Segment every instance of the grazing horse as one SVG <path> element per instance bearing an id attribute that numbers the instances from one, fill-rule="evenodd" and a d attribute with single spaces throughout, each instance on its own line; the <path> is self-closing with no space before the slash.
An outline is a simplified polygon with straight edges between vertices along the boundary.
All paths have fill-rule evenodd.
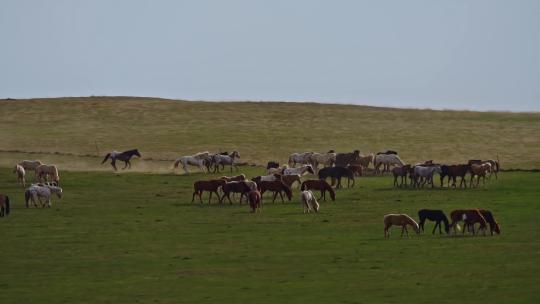
<path id="1" fill-rule="evenodd" d="M 115 169 L 113 170 L 117 171 L 117 168 L 115 164 L 117 159 L 118 160 L 124 161 L 125 165 L 122 169 L 126 169 L 126 167 L 127 167 L 131 168 L 131 164 L 130 159 L 134 156 L 138 156 L 140 159 L 141 155 L 138 150 L 139 149 L 131 149 L 133 150 L 128 150 L 123 152 L 113 151 L 110 153 L 106 154 L 106 155 L 101 164 L 105 163 L 110 157 L 111 161 L 111 166 Z"/>
<path id="2" fill-rule="evenodd" d="M 282 175 L 281 177 L 281 181 L 286 184 L 289 188 L 292 188 L 292 185 L 296 182 L 298 182 L 299 186 L 302 183 L 300 175 L 296 174 L 297 175 Z"/>
<path id="3" fill-rule="evenodd" d="M 214 168 L 214 172 L 220 172 L 219 167 L 220 164 L 223 168 L 223 166 L 228 165 L 230 166 L 230 170 L 232 173 L 233 167 L 233 165 L 237 172 L 238 168 L 234 161 L 239 158 L 240 158 L 240 155 L 238 151 L 233 151 L 230 155 L 226 155 L 216 154 L 212 156 L 212 162 L 213 162 L 215 166 Z"/>
<path id="4" fill-rule="evenodd" d="M 232 202 L 230 198 L 230 193 L 239 193 L 241 194 L 240 199 L 240 204 L 242 201 L 243 196 L 248 194 L 252 190 L 252 186 L 245 181 L 231 181 L 233 182 L 229 182 L 225 183 L 222 187 L 223 195 L 220 199 L 219 203 L 221 204 L 226 196 L 230 204 L 232 204 Z"/>
<path id="5" fill-rule="evenodd" d="M 318 153 L 312 153 L 309 157 L 309 161 L 315 171 L 316 173 L 318 169 L 318 165 L 321 164 L 325 167 L 330 167 L 335 163 L 336 157 L 336 153 L 334 153 L 332 149 L 330 153 L 330 151 L 324 154 Z"/>
<path id="6" fill-rule="evenodd" d="M 475 235 L 474 226 L 475 223 L 480 223 L 480 227 L 479 230 L 483 230 L 484 236 L 487 228 L 487 222 L 478 209 L 472 209 L 466 210 L 460 209 L 462 210 L 455 210 L 451 212 L 450 217 L 451 221 L 450 228 L 453 228 L 455 235 L 456 233 L 456 226 L 459 230 L 458 222 L 464 221 L 463 234 L 464 234 L 467 227 L 472 228 L 472 234 Z"/>
<path id="7" fill-rule="evenodd" d="M 54 165 L 47 165 L 43 164 L 35 168 L 35 173 L 37 181 L 41 182 L 45 182 L 49 180 L 56 182 L 58 185 L 59 181 L 59 176 L 57 167 Z"/>
<path id="8" fill-rule="evenodd" d="M 246 176 L 244 174 L 240 174 L 240 175 L 230 177 L 224 176 L 220 177 L 220 179 L 225 180 L 227 182 L 238 181 L 242 181 L 246 180 Z"/>
<path id="9" fill-rule="evenodd" d="M 176 159 L 173 166 L 173 169 L 178 168 L 178 166 L 181 162 L 184 172 L 189 174 L 188 165 L 197 166 L 201 172 L 205 172 L 204 167 L 209 168 L 211 164 L 211 158 L 208 151 L 204 151 L 206 152 L 201 152 L 194 155 L 188 156 L 183 156 L 181 157 Z"/>
<path id="10" fill-rule="evenodd" d="M 434 173 L 438 173 L 441 174 L 441 167 L 437 165 L 433 166 L 427 166 L 429 167 L 421 166 L 415 166 L 414 169 L 414 182 L 413 187 L 419 187 L 417 188 L 423 187 L 427 183 L 431 183 L 432 188 L 434 187 L 433 178 Z"/>
<path id="11" fill-rule="evenodd" d="M 491 211 L 483 209 L 479 209 L 479 211 L 482 215 L 486 221 L 490 226 L 490 232 L 492 236 L 493 234 L 493 232 L 496 232 L 498 234 L 502 233 L 501 232 L 499 223 L 495 220 Z"/>
<path id="12" fill-rule="evenodd" d="M 217 179 L 219 180 L 211 180 L 205 181 L 207 180 L 196 181 L 194 184 L 194 190 L 191 203 L 193 203 L 195 198 L 195 194 L 199 196 L 200 203 L 202 204 L 202 195 L 204 191 L 206 191 L 210 192 L 209 196 L 209 200 L 208 202 L 210 205 L 212 194 L 215 193 L 219 201 L 220 197 L 220 196 L 218 192 L 219 188 L 223 186 L 226 182 L 226 181 L 222 179 Z"/>
<path id="13" fill-rule="evenodd" d="M 447 234 L 449 233 L 450 227 L 448 219 L 442 210 L 436 210 L 422 209 L 418 212 L 419 220 L 419 225 L 422 232 L 424 231 L 424 224 L 426 220 L 427 219 L 433 221 L 437 222 L 436 223 L 433 229 L 432 234 L 434 234 L 437 227 L 438 225 L 439 229 L 439 233 L 442 234 L 441 227 L 441 222 L 443 222 L 445 226 L 445 230 Z"/>
<path id="14" fill-rule="evenodd" d="M 35 207 L 37 207 L 36 200 L 40 200 L 42 207 L 46 206 L 51 207 L 51 198 L 52 194 L 56 194 L 60 199 L 63 193 L 62 188 L 55 186 L 42 185 L 44 186 L 39 185 L 33 185 L 29 187 L 25 190 L 25 204 L 27 209 L 29 206 L 29 200 L 31 199 Z M 45 199 L 45 204 L 41 201 L 41 197 Z"/>
<path id="15" fill-rule="evenodd" d="M 310 156 L 315 152 L 305 152 L 301 153 L 294 153 L 290 155 L 288 161 L 288 165 L 291 167 L 295 167 L 296 164 L 302 164 L 302 165 L 311 163 L 310 162 Z"/>
<path id="16" fill-rule="evenodd" d="M 10 200 L 8 196 L 3 194 L 0 194 L 0 217 L 8 216 L 10 212 Z"/>
<path id="17" fill-rule="evenodd" d="M 24 167 L 20 165 L 16 165 L 13 170 L 14 171 L 12 172 L 17 174 L 17 180 L 24 188 L 25 186 L 26 181 L 25 179 L 25 175 L 26 173 Z"/>
<path id="18" fill-rule="evenodd" d="M 350 164 L 353 163 L 357 162 L 360 158 L 360 152 L 359 150 L 355 150 L 351 153 L 337 153 L 335 159 L 335 166 L 338 167 L 345 167 Z"/>
<path id="19" fill-rule="evenodd" d="M 278 193 L 280 196 L 283 204 L 284 202 L 282 192 L 285 192 L 289 202 L 292 198 L 292 192 L 290 188 L 284 183 L 280 180 L 275 180 L 277 181 L 261 181 L 258 185 L 262 197 L 266 191 L 270 191 L 274 193 L 272 203 L 275 203 L 275 198 L 276 200 Z"/>
<path id="20" fill-rule="evenodd" d="M 377 154 L 375 157 L 374 161 L 375 173 L 379 173 L 384 174 L 382 173 L 388 172 L 391 165 L 395 165 L 404 166 L 405 164 L 399 157 L 397 154 Z M 382 164 L 383 166 L 383 170 L 384 171 L 380 172 L 379 168 Z"/>
<path id="21" fill-rule="evenodd" d="M 485 180 L 486 174 L 490 172 L 491 168 L 491 164 L 487 162 L 483 162 L 485 163 L 477 164 L 475 163 L 471 164 L 470 169 L 471 174 L 470 183 L 470 187 L 472 187 L 474 177 L 477 176 L 477 180 L 475 188 L 476 187 L 478 187 L 480 179 L 481 176 L 482 178 L 483 184 L 485 187 Z"/>
<path id="22" fill-rule="evenodd" d="M 306 190 L 301 192 L 301 201 L 303 205 L 303 212 L 305 213 L 309 213 L 312 211 L 318 212 L 320 208 L 320 206 L 312 192 L 310 190 Z"/>
<path id="23" fill-rule="evenodd" d="M 327 190 L 330 194 L 331 200 L 335 202 L 335 192 L 333 188 L 324 180 L 318 179 L 320 180 L 307 180 L 302 183 L 301 187 L 301 191 L 310 190 L 320 190 L 321 194 L 322 195 L 318 198 L 323 200 L 326 201 L 326 197 L 325 196 Z"/>
<path id="24" fill-rule="evenodd" d="M 341 182 L 341 178 L 343 177 L 347 177 L 348 179 L 348 188 L 350 187 L 354 187 L 355 182 L 354 173 L 350 170 L 346 168 L 342 167 L 327 167 L 320 169 L 318 175 L 319 179 L 325 180 L 326 178 L 331 177 L 332 179 L 332 185 L 334 184 L 334 180 L 337 179 L 338 181 L 336 188 L 342 188 Z M 350 181 L 352 180 L 353 181 L 352 186 L 350 186 Z"/>
<path id="25" fill-rule="evenodd" d="M 36 167 L 43 164 L 41 161 L 37 160 L 22 160 L 18 165 L 22 166 L 25 170 L 34 171 L 35 171 Z"/>
<path id="26" fill-rule="evenodd" d="M 261 212 L 261 199 L 262 201 L 261 193 L 257 190 L 253 190 L 248 193 L 248 198 L 250 206 L 251 210 L 252 208 L 252 213 L 259 212 Z"/>
<path id="27" fill-rule="evenodd" d="M 307 173 L 314 174 L 315 173 L 312 166 L 310 165 L 303 165 L 303 166 L 296 168 L 287 168 L 283 170 L 283 174 L 286 175 L 298 175 L 302 176 L 303 175 L 307 172 Z"/>
<path id="28" fill-rule="evenodd" d="M 406 232 L 408 238 L 409 237 L 408 233 L 407 226 L 408 225 L 412 226 L 416 233 L 419 234 L 420 230 L 419 225 L 409 216 L 405 214 L 388 214 L 384 216 L 384 234 L 385 238 L 390 238 L 390 233 L 389 228 L 393 225 L 402 226 L 401 237 L 403 237 L 403 232 Z"/>
<path id="29" fill-rule="evenodd" d="M 405 185 L 407 185 L 407 176 L 410 170 L 411 166 L 410 164 L 402 166 L 393 168 L 392 171 L 394 178 L 394 187 L 398 187 L 396 186 L 402 187 L 405 180 Z M 398 177 L 401 177 L 401 182 L 398 186 Z"/>

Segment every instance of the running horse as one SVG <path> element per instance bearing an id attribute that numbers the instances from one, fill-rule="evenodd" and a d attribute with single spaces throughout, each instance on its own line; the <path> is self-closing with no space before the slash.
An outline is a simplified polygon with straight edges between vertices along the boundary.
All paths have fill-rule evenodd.
<path id="1" fill-rule="evenodd" d="M 116 162 L 116 160 L 124 161 L 125 165 L 122 169 L 126 169 L 126 167 L 131 168 L 131 164 L 130 159 L 134 156 L 138 156 L 140 159 L 141 155 L 138 150 L 139 149 L 131 149 L 133 150 L 123 151 L 125 152 L 111 151 L 113 152 L 107 154 L 101 164 L 105 163 L 108 159 L 111 159 L 111 166 L 115 169 L 113 170 L 117 171 Z"/>

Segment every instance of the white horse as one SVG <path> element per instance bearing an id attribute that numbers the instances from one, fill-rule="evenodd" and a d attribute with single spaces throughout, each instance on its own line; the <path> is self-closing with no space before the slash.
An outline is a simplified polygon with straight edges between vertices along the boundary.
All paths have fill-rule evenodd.
<path id="1" fill-rule="evenodd" d="M 180 163 L 182 164 L 182 167 L 185 172 L 189 174 L 188 165 L 197 166 L 198 166 L 201 171 L 205 173 L 205 171 L 204 167 L 206 162 L 211 160 L 210 152 L 206 151 L 205 152 L 201 152 L 194 155 L 188 156 L 183 156 L 179 158 L 176 159 L 174 163 L 174 168 L 177 168 Z"/>
<path id="2" fill-rule="evenodd" d="M 393 165 L 402 166 L 406 164 L 400 159 L 398 155 L 394 154 L 377 154 L 379 155 L 375 155 L 374 162 L 375 171 L 376 173 L 380 173 L 379 168 L 381 165 L 385 165 L 384 166 L 382 173 L 387 172 L 389 172 L 390 166 Z"/>
<path id="3" fill-rule="evenodd" d="M 58 185 L 59 181 L 59 176 L 57 167 L 54 165 L 47 165 L 43 164 L 38 166 L 35 170 L 36 180 L 41 182 L 45 182 L 49 180 L 56 182 Z"/>
<path id="4" fill-rule="evenodd" d="M 434 173 L 436 173 L 441 174 L 442 172 L 441 167 L 436 165 L 434 166 L 415 166 L 414 169 L 414 182 L 413 186 L 422 187 L 427 183 L 431 183 L 432 187 L 434 187 L 433 178 Z"/>
<path id="5" fill-rule="evenodd" d="M 325 167 L 330 167 L 335 163 L 336 157 L 336 153 L 332 152 L 329 152 L 324 154 L 320 153 L 312 153 L 309 157 L 309 161 L 310 163 L 313 167 L 316 172 L 318 169 L 318 165 L 321 164 Z"/>
<path id="6" fill-rule="evenodd" d="M 28 170 L 35 171 L 35 170 L 38 166 L 43 164 L 41 161 L 37 160 L 24 160 L 17 164 L 21 166 L 26 170 Z"/>
<path id="7" fill-rule="evenodd" d="M 45 206 L 51 207 L 51 198 L 52 194 L 56 194 L 61 199 L 63 191 L 61 187 L 45 185 L 34 184 L 25 190 L 25 204 L 28 209 L 29 205 L 29 202 L 31 199 L 35 207 L 38 207 L 36 201 L 39 200 L 43 208 Z M 41 201 L 42 197 L 45 201 L 45 204 Z"/>
<path id="8" fill-rule="evenodd" d="M 284 170 L 283 171 L 283 175 L 298 175 L 302 176 L 303 175 L 307 172 L 312 174 L 316 174 L 315 173 L 312 166 L 310 165 L 303 165 L 302 167 L 294 168 L 287 168 Z"/>
<path id="9" fill-rule="evenodd" d="M 309 213 L 312 211 L 318 212 L 320 207 L 320 206 L 316 199 L 314 195 L 311 190 L 301 191 L 301 201 L 303 205 L 303 209 L 304 213 Z"/>
<path id="10" fill-rule="evenodd" d="M 230 165 L 230 169 L 232 173 L 233 165 L 237 172 L 238 171 L 238 167 L 236 166 L 235 161 L 238 158 L 240 158 L 240 155 L 238 151 L 233 151 L 230 155 L 226 155 L 216 154 L 212 156 L 212 161 L 215 166 L 214 168 L 214 172 L 219 172 L 219 165 Z"/>
<path id="11" fill-rule="evenodd" d="M 295 167 L 296 164 L 310 164 L 310 156 L 314 153 L 312 152 L 305 152 L 303 153 L 294 153 L 289 156 L 288 163 L 290 167 Z"/>
<path id="12" fill-rule="evenodd" d="M 24 167 L 20 165 L 16 165 L 14 168 L 13 173 L 16 173 L 17 175 L 17 179 L 20 184 L 24 187 L 25 187 L 25 172 L 26 174 Z"/>

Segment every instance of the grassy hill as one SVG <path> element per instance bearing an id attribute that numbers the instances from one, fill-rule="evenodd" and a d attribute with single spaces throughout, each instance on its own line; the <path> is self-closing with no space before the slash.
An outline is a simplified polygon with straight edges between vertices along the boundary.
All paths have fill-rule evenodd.
<path id="1" fill-rule="evenodd" d="M 84 97 L 1 101 L 0 151 L 20 151 L 72 153 L 78 155 L 98 155 L 114 149 L 123 150 L 138 147 L 145 157 L 168 159 L 201 151 L 239 150 L 243 161 L 263 163 L 269 160 L 285 161 L 290 153 L 306 151 L 349 151 L 359 149 L 364 153 L 390 149 L 397 150 L 407 163 L 433 159 L 440 162 L 462 162 L 470 158 L 494 158 L 498 155 L 504 168 L 540 168 L 540 113 L 523 113 L 444 111 L 383 108 L 362 106 L 303 103 L 235 102 L 198 102 L 126 97 Z M 57 155 L 33 156 L 16 153 L 0 153 L 2 157 L 0 165 L 7 166 L 22 158 L 44 158 L 49 162 L 63 162 L 63 168 L 78 169 L 108 169 L 97 165 L 97 160 L 71 159 Z M 138 166 L 147 170 L 155 169 L 152 163 Z"/>

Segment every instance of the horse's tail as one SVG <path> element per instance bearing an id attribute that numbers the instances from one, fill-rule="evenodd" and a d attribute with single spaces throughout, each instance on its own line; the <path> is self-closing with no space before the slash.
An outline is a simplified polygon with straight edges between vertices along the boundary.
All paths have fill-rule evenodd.
<path id="1" fill-rule="evenodd" d="M 405 164 L 400 157 L 396 154 L 395 157 L 397 159 L 401 166 L 404 166 Z"/>
<path id="2" fill-rule="evenodd" d="M 8 196 L 6 196 L 5 205 L 5 214 L 8 215 L 9 215 L 10 211 L 10 201 Z"/>
<path id="3" fill-rule="evenodd" d="M 496 167 L 496 172 L 499 172 L 500 170 L 500 163 L 499 156 L 497 153 L 497 160 L 496 165 L 497 169 Z"/>
<path id="4" fill-rule="evenodd" d="M 57 167 L 54 165 L 52 165 L 52 168 L 53 180 L 57 182 L 58 184 L 59 182 L 59 176 Z"/>
<path id="5" fill-rule="evenodd" d="M 178 168 L 179 163 L 181 162 L 181 158 L 177 158 L 179 159 L 176 159 L 174 163 L 173 168 Z"/>
<path id="6" fill-rule="evenodd" d="M 26 190 L 25 193 L 25 204 L 27 208 L 29 206 L 28 203 L 32 195 L 29 190 Z"/>
<path id="7" fill-rule="evenodd" d="M 101 164 L 105 163 L 110 157 L 111 155 L 111 153 L 110 153 L 106 154 L 106 155 Z"/>

